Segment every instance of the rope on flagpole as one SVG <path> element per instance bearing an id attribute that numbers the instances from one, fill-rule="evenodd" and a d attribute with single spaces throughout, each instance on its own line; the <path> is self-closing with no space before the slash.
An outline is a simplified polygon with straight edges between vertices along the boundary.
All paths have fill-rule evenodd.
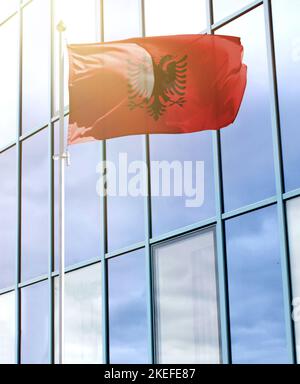
<path id="1" fill-rule="evenodd" d="M 58 235 L 59 258 L 59 324 L 58 328 L 59 337 L 58 360 L 59 364 L 63 364 L 64 360 L 64 309 L 65 287 L 65 165 L 68 155 L 65 151 L 64 126 L 64 47 L 63 35 L 66 30 L 66 27 L 62 20 L 57 24 L 57 30 L 59 33 L 59 154 L 55 157 L 59 162 L 58 172 L 59 176 L 59 203 L 58 214 L 59 220 L 58 227 L 59 237 Z"/>

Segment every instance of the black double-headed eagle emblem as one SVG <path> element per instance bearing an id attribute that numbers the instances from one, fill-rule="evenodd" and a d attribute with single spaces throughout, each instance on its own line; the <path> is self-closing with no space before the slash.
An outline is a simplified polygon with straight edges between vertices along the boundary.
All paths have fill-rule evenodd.
<path id="1" fill-rule="evenodd" d="M 137 63 L 129 61 L 128 91 L 128 106 L 131 111 L 137 108 L 145 108 L 150 116 L 156 121 L 163 115 L 166 109 L 175 105 L 183 107 L 186 101 L 185 99 L 187 63 L 187 54 L 180 58 L 169 55 L 164 55 L 157 64 L 151 57 L 145 57 L 145 61 Z"/>

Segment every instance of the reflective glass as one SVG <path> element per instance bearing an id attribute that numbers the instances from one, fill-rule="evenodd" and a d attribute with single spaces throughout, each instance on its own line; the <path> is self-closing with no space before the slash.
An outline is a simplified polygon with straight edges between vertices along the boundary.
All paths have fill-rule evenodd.
<path id="1" fill-rule="evenodd" d="M 285 180 L 285 187 L 287 191 L 293 190 L 300 187 L 300 174 L 299 170 L 300 156 L 299 106 L 300 90 L 300 25 L 299 21 L 300 7 L 300 0 L 289 0 L 288 2 L 280 0 L 272 0 L 275 40 L 277 72 L 278 78 L 282 139 Z"/>
<path id="2" fill-rule="evenodd" d="M 55 25 L 57 25 L 62 19 L 65 24 L 67 29 L 66 32 L 66 36 L 68 44 L 90 43 L 91 42 L 99 41 L 100 32 L 100 2 L 97 0 L 55 0 Z M 55 95 L 55 110 L 58 111 L 59 107 L 59 87 L 58 89 L 59 81 L 59 69 L 58 67 L 59 63 L 58 54 L 59 44 L 58 40 L 59 34 L 55 32 L 55 81 L 54 85 Z M 68 84 L 68 56 L 66 51 L 65 60 L 65 105 L 69 105 Z"/>
<path id="3" fill-rule="evenodd" d="M 48 142 L 48 129 L 44 130 L 22 142 L 22 282 L 47 273 L 48 269 L 49 235 L 49 165 Z"/>
<path id="4" fill-rule="evenodd" d="M 0 66 L 0 101 L 0 148 L 2 148 L 16 140 L 16 134 L 18 123 L 18 44 L 18 17 L 14 17 L 0 27 L 0 45 L 1 49 L 5 54 L 1 55 Z"/>
<path id="5" fill-rule="evenodd" d="M 154 288 L 157 359 L 159 363 L 185 363 L 189 364 L 196 363 L 220 363 L 220 341 L 218 307 L 217 281 L 214 239 L 214 230 L 208 230 L 174 240 L 155 247 L 153 255 L 154 259 Z"/>
<path id="6" fill-rule="evenodd" d="M 213 4 L 214 22 L 219 21 L 219 20 L 229 16 L 233 13 L 238 11 L 252 2 L 254 2 L 251 0 L 213 0 Z"/>
<path id="7" fill-rule="evenodd" d="M 155 236 L 215 216 L 215 199 L 213 165 L 212 133 L 207 131 L 197 133 L 178 135 L 152 135 L 150 139 L 150 155 L 152 164 L 151 171 L 152 211 L 152 229 L 154 237 Z M 164 180 L 170 182 L 170 194 L 168 189 L 163 193 Z M 158 162 L 162 167 L 157 173 L 157 163 L 153 162 Z M 190 202 L 195 206 L 189 207 Z M 179 193 L 176 192 L 178 186 Z"/>
<path id="8" fill-rule="evenodd" d="M 206 4 L 206 0 L 185 0 L 184 2 L 181 0 L 145 0 L 146 32 L 147 36 L 162 35 L 200 33 L 207 27 Z"/>
<path id="9" fill-rule="evenodd" d="M 0 295 L 0 364 L 14 364 L 15 360 L 15 318 L 16 320 L 15 311 L 15 292 L 11 292 L 11 293 Z"/>
<path id="10" fill-rule="evenodd" d="M 108 268 L 109 276 L 109 308 L 110 330 L 110 362 L 113 364 L 135 364 L 148 362 L 147 345 L 147 318 L 146 295 L 146 278 L 145 274 L 146 270 L 144 250 L 141 250 L 115 258 L 109 260 Z"/>
<path id="11" fill-rule="evenodd" d="M 231 333 L 232 353 L 233 363 L 257 364 L 266 363 L 276 364 L 288 362 L 287 343 L 285 329 L 282 278 L 278 225 L 277 220 L 276 205 L 268 208 L 258 211 L 230 220 L 226 224 L 226 239 L 229 291 L 229 298 Z"/>
<path id="12" fill-rule="evenodd" d="M 101 328 L 102 318 L 101 314 L 102 310 L 101 305 L 101 268 L 100 263 L 92 266 L 85 268 L 66 274 L 65 279 L 65 357 L 64 364 L 102 364 L 102 341 Z M 57 363 L 58 348 L 58 278 L 55 281 L 55 321 L 56 337 L 55 341 L 56 361 Z"/>
<path id="13" fill-rule="evenodd" d="M 70 157 L 71 161 L 70 166 L 65 168 L 65 191 L 66 197 L 65 214 L 66 258 L 66 265 L 71 265 L 100 257 L 100 245 L 103 240 L 100 235 L 101 234 L 100 225 L 100 197 L 98 196 L 96 187 L 99 175 L 97 174 L 96 169 L 101 157 L 101 151 L 100 142 L 96 141 L 77 145 L 69 146 Z M 56 269 L 58 266 L 58 166 L 57 161 L 54 162 L 55 170 L 55 241 Z M 55 126 L 55 153 L 58 153 L 58 123 Z M 67 118 L 65 126 L 67 127 Z"/>
<path id="14" fill-rule="evenodd" d="M 138 37 L 141 33 L 140 23 L 141 17 L 140 4 L 140 0 L 104 0 L 104 25 L 105 31 L 104 33 L 106 41 L 110 41 L 114 40 L 123 39 L 131 37 Z"/>
<path id="15" fill-rule="evenodd" d="M 22 49 L 23 55 L 23 60 L 22 65 L 23 75 L 22 79 L 23 83 L 22 89 L 23 93 L 22 101 L 23 105 L 22 111 L 23 115 L 22 120 L 22 133 L 25 134 L 34 129 L 40 128 L 48 123 L 49 119 L 49 113 L 50 105 L 49 101 L 50 51 L 50 0 L 36 0 L 24 7 L 23 14 L 23 45 Z"/>
<path id="16" fill-rule="evenodd" d="M 0 289 L 14 285 L 15 279 L 16 252 L 17 228 L 17 186 L 16 163 L 16 152 L 15 147 L 0 154 Z"/>
<path id="17" fill-rule="evenodd" d="M 22 364 L 47 364 L 49 361 L 49 289 L 48 282 L 43 282 L 22 289 L 21 294 L 21 360 Z"/>
<path id="18" fill-rule="evenodd" d="M 263 8 L 259 7 L 216 32 L 222 34 L 240 36 L 245 50 L 244 61 L 248 67 L 248 84 L 242 105 L 238 116 L 234 124 L 221 131 L 222 155 L 225 210 L 230 211 L 275 195 L 275 181 L 273 155 L 272 140 L 270 97 L 269 89 L 265 29 Z"/>
<path id="19" fill-rule="evenodd" d="M 300 364 L 300 198 L 299 198 L 288 201 L 287 205 L 288 227 L 289 233 L 290 261 L 292 280 L 292 286 L 293 300 L 294 310 L 293 317 L 295 328 L 296 342 L 298 361 Z"/>
<path id="20" fill-rule="evenodd" d="M 144 197 L 141 191 L 141 183 L 138 181 L 146 177 L 145 172 L 139 168 L 133 168 L 134 162 L 143 160 L 143 136 L 131 136 L 107 141 L 107 160 L 113 164 L 116 172 L 107 175 L 108 188 L 112 193 L 108 192 L 107 205 L 108 237 L 108 246 L 109 250 L 113 250 L 127 246 L 144 240 Z M 114 181 L 114 174 L 116 177 L 116 184 Z M 133 182 L 136 177 L 136 183 Z M 110 184 L 110 177 L 112 178 Z"/>

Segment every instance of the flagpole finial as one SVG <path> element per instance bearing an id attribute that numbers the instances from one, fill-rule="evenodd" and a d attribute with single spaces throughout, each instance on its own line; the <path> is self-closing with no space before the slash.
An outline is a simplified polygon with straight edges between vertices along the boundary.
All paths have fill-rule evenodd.
<path id="1" fill-rule="evenodd" d="M 57 30 L 60 32 L 65 32 L 66 30 L 66 26 L 62 20 L 57 24 Z"/>

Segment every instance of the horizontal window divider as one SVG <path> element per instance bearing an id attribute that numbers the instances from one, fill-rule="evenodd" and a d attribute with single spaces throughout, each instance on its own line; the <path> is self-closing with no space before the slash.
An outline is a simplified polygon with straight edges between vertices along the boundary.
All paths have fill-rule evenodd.
<path id="1" fill-rule="evenodd" d="M 106 253 L 105 258 L 108 259 L 113 258 L 119 256 L 121 256 L 125 254 L 139 250 L 143 248 L 145 248 L 145 242 L 140 242 L 114 251 L 113 251 Z"/>
<path id="2" fill-rule="evenodd" d="M 12 148 L 16 145 L 16 142 L 14 141 L 10 143 L 4 147 L 0 149 L 0 154 L 1 154 Z"/>
<path id="3" fill-rule="evenodd" d="M 12 286 L 8 287 L 0 289 L 0 296 L 6 294 L 10 293 L 15 291 L 15 286 Z"/>
<path id="4" fill-rule="evenodd" d="M 183 227 L 173 231 L 150 239 L 150 244 L 156 244 L 166 240 L 170 240 L 173 238 L 175 238 L 198 230 L 205 229 L 216 224 L 217 223 L 217 219 L 218 218 L 214 217 L 213 218 L 207 219 L 185 227 Z"/>
<path id="5" fill-rule="evenodd" d="M 38 283 L 44 282 L 44 281 L 48 280 L 48 274 L 47 274 L 34 278 L 33 278 L 29 280 L 19 283 L 18 286 L 19 289 L 34 285 Z"/>
<path id="6" fill-rule="evenodd" d="M 24 135 L 20 136 L 19 141 L 22 142 L 37 134 L 42 131 L 48 128 L 49 128 L 49 122 L 47 123 L 41 127 L 34 130 Z"/>
<path id="7" fill-rule="evenodd" d="M 277 203 L 277 198 L 278 197 L 274 196 L 269 198 L 253 204 L 248 205 L 232 211 L 228 212 L 222 214 L 222 220 L 226 220 L 240 216 L 247 213 L 253 212 L 260 209 L 265 208 L 269 206 L 274 205 Z"/>
<path id="8" fill-rule="evenodd" d="M 257 1 L 255 1 L 244 7 L 240 9 L 234 13 L 223 19 L 213 24 L 211 28 L 213 32 L 214 31 L 215 31 L 244 15 L 258 7 L 263 5 L 263 1 L 261 0 Z"/>
<path id="9" fill-rule="evenodd" d="M 82 262 L 72 265 L 68 266 L 65 268 L 65 272 L 66 274 L 80 269 L 94 265 L 101 262 L 101 257 L 96 257 L 98 258 L 94 258 L 87 261 Z M 52 277 L 58 277 L 59 275 L 59 273 L 56 269 L 53 273 L 52 271 Z"/>
<path id="10" fill-rule="evenodd" d="M 295 190 L 294 190 L 283 194 L 283 199 L 284 201 L 292 199 L 298 197 L 300 197 L 300 188 Z"/>

